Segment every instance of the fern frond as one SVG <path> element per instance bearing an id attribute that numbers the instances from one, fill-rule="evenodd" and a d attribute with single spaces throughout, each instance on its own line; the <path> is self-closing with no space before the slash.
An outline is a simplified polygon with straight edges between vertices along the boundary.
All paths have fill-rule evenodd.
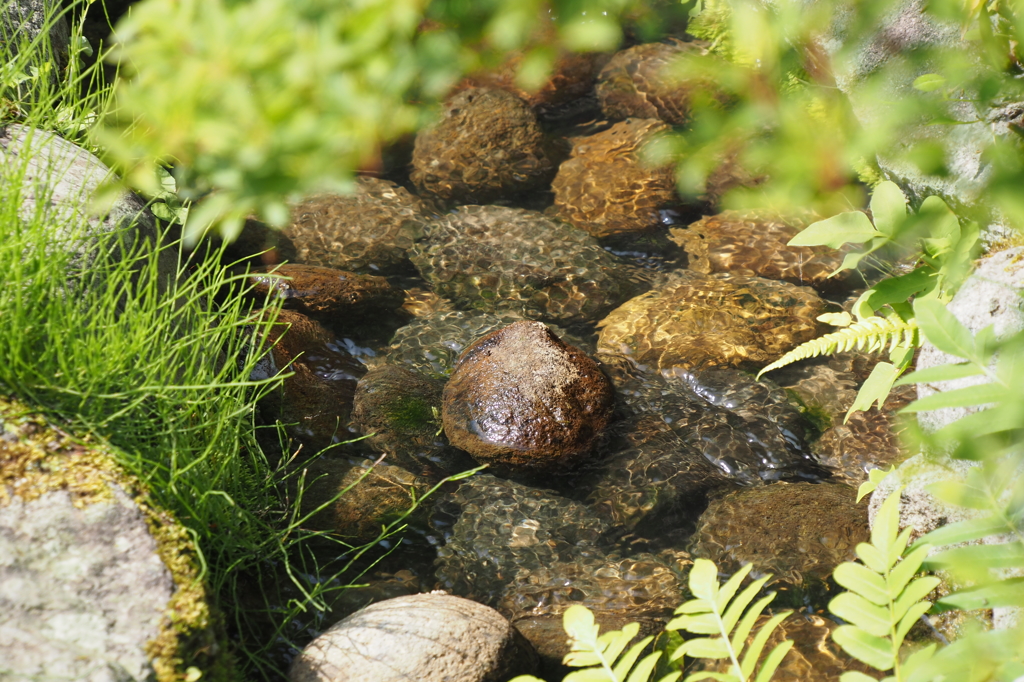
<path id="1" fill-rule="evenodd" d="M 691 569 L 689 581 L 691 592 L 696 598 L 686 602 L 676 610 L 677 617 L 668 623 L 667 630 L 685 630 L 692 633 L 713 636 L 688 639 L 671 656 L 672 661 L 687 655 L 694 658 L 728 659 L 731 663 L 728 673 L 696 673 L 687 677 L 687 682 L 709 678 L 739 682 L 751 680 L 759 659 L 762 667 L 756 677 L 757 682 L 767 682 L 793 644 L 790 640 L 783 641 L 761 660 L 761 654 L 772 633 L 792 612 L 788 611 L 777 614 L 767 621 L 748 644 L 748 638 L 755 624 L 776 593 L 772 593 L 751 604 L 771 575 L 751 582 L 739 595 L 735 594 L 753 566 L 749 564 L 738 571 L 722 586 L 717 581 L 718 570 L 713 561 L 698 558 Z"/>
<path id="2" fill-rule="evenodd" d="M 801 344 L 761 370 L 758 374 L 758 378 L 767 372 L 783 367 L 799 360 L 848 351 L 853 349 L 876 353 L 885 350 L 891 351 L 901 347 L 910 348 L 918 346 L 919 336 L 918 326 L 915 320 L 905 321 L 895 315 L 887 317 L 867 317 L 839 330 Z"/>
<path id="3" fill-rule="evenodd" d="M 596 624 L 592 611 L 581 605 L 573 605 L 563 615 L 563 626 L 569 637 L 570 651 L 563 660 L 564 665 L 580 669 L 568 674 L 562 682 L 649 682 L 662 652 L 656 651 L 637 661 L 653 637 L 645 637 L 626 650 L 626 646 L 639 634 L 639 623 L 630 623 L 621 630 L 610 631 L 599 635 L 600 626 Z M 681 676 L 681 672 L 672 672 L 661 678 L 658 682 L 674 682 Z M 535 677 L 525 675 L 514 678 L 511 682 L 544 682 Z"/>

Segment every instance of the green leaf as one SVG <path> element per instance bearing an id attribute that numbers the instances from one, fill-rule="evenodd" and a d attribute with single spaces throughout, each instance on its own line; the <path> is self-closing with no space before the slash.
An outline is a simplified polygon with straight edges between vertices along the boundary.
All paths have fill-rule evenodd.
<path id="1" fill-rule="evenodd" d="M 914 301 L 914 310 L 918 326 L 928 341 L 940 350 L 948 354 L 968 359 L 973 359 L 974 339 L 972 334 L 946 307 L 942 302 L 935 298 L 919 298 Z"/>
<path id="2" fill-rule="evenodd" d="M 771 651 L 762 664 L 757 676 L 754 682 L 769 682 L 785 656 L 795 644 L 792 640 L 786 640 L 779 644 Z"/>
<path id="3" fill-rule="evenodd" d="M 673 657 L 674 658 L 685 655 L 695 658 L 707 658 L 720 659 L 729 657 L 729 652 L 726 640 L 719 638 L 697 638 L 688 640 L 678 648 Z"/>
<path id="4" fill-rule="evenodd" d="M 615 662 L 613 669 L 615 676 L 618 680 L 624 680 L 631 669 L 634 673 L 642 668 L 639 666 L 634 671 L 633 667 L 640 655 L 648 645 L 654 639 L 652 635 L 644 638 L 635 644 L 620 658 L 616 656 L 607 655 L 607 660 Z M 651 668 L 660 656 L 662 652 L 655 652 L 644 658 L 645 661 L 654 655 Z M 649 675 L 649 671 L 648 674 L 639 679 L 646 681 Z M 645 664 L 641 662 L 641 667 Z M 629 639 L 631 640 L 635 633 Z"/>
<path id="5" fill-rule="evenodd" d="M 599 627 L 595 622 L 593 613 L 585 607 L 577 604 L 569 607 L 563 614 L 563 628 L 570 638 L 584 642 L 597 643 Z"/>
<path id="6" fill-rule="evenodd" d="M 868 471 L 868 480 L 858 486 L 857 496 L 855 501 L 859 503 L 865 496 L 874 492 L 882 480 L 895 470 L 895 466 L 893 465 L 886 469 L 872 469 Z"/>
<path id="7" fill-rule="evenodd" d="M 723 635 L 728 637 L 746 608 L 768 580 L 771 576 L 766 576 L 748 585 L 744 590 L 728 607 L 722 618 Z"/>
<path id="8" fill-rule="evenodd" d="M 918 650 L 910 654 L 903 663 L 902 668 L 904 673 L 908 675 L 913 673 L 916 668 L 930 660 L 936 651 L 937 645 L 933 643 Z"/>
<path id="9" fill-rule="evenodd" d="M 983 367 L 969 361 L 964 363 L 946 364 L 919 370 L 898 380 L 895 385 L 899 386 L 910 384 L 944 382 L 985 373 Z"/>
<path id="10" fill-rule="evenodd" d="M 859 543 L 856 549 L 857 555 L 869 569 L 883 575 L 889 568 L 886 562 L 886 557 L 882 552 L 872 545 L 867 543 Z"/>
<path id="11" fill-rule="evenodd" d="M 720 588 L 716 602 L 716 606 L 715 611 L 720 613 L 726 609 L 739 587 L 743 581 L 753 568 L 753 564 L 747 564 L 739 570 Z M 746 607 L 752 597 L 751 596 L 741 609 Z M 762 586 L 767 579 L 759 581 Z M 744 593 L 750 590 L 748 586 Z"/>
<path id="12" fill-rule="evenodd" d="M 882 576 L 866 567 L 854 562 L 844 562 L 834 569 L 833 578 L 838 584 L 879 606 L 886 606 L 890 603 L 885 580 Z"/>
<path id="13" fill-rule="evenodd" d="M 884 306 L 889 304 L 907 301 L 913 296 L 933 285 L 935 281 L 935 275 L 924 268 L 918 268 L 908 273 L 881 281 L 863 293 L 858 299 L 855 306 L 866 304 L 871 310 L 870 315 Z"/>
<path id="14" fill-rule="evenodd" d="M 951 244 L 957 242 L 961 235 L 960 223 L 957 217 L 944 200 L 937 196 L 931 196 L 924 199 L 919 210 L 919 215 L 926 217 L 929 222 L 929 233 L 933 239 L 942 240 L 948 240 Z"/>
<path id="15" fill-rule="evenodd" d="M 1012 568 L 1024 565 L 1024 544 L 1018 542 L 995 545 L 986 545 L 962 547 L 945 550 L 925 559 L 924 565 L 929 569 L 942 568 L 959 564 L 967 564 L 977 569 Z"/>
<path id="16" fill-rule="evenodd" d="M 691 593 L 696 597 L 715 603 L 717 599 L 718 588 L 719 588 L 717 567 L 712 561 L 700 558 L 695 560 L 691 568 L 688 579 Z"/>
<path id="17" fill-rule="evenodd" d="M 589 667 L 579 670 L 575 670 L 571 672 L 563 678 L 563 682 L 618 682 L 609 678 L 607 671 L 601 667 Z"/>
<path id="18" fill-rule="evenodd" d="M 671 629 L 682 629 L 695 634 L 716 634 L 720 633 L 720 627 L 717 613 L 705 613 L 704 614 L 693 616 L 681 616 L 673 621 L 674 627 Z"/>
<path id="19" fill-rule="evenodd" d="M 894 666 L 895 656 L 891 643 L 888 639 L 874 636 L 867 633 L 852 625 L 845 625 L 837 628 L 832 634 L 833 640 L 837 643 L 850 655 L 878 670 L 885 672 Z"/>
<path id="20" fill-rule="evenodd" d="M 886 637 L 890 631 L 890 622 L 888 609 L 873 604 L 859 595 L 851 592 L 843 592 L 832 599 L 828 605 L 829 611 L 862 630 L 877 637 Z"/>
<path id="21" fill-rule="evenodd" d="M 946 79 L 939 74 L 929 73 L 918 77 L 912 82 L 912 87 L 923 92 L 930 92 L 944 87 L 946 83 Z"/>
<path id="22" fill-rule="evenodd" d="M 915 548 L 919 545 L 927 543 L 936 546 L 963 543 L 1012 530 L 1007 528 L 1006 524 L 998 515 L 991 515 L 982 518 L 970 519 L 940 527 L 921 537 L 915 544 Z"/>
<path id="23" fill-rule="evenodd" d="M 899 506 L 902 490 L 902 486 L 889 495 L 879 508 L 871 528 L 871 545 L 883 553 L 894 543 L 898 534 L 899 516 Z M 882 573 L 888 571 L 893 563 L 887 563 L 883 570 L 875 572 Z"/>
<path id="24" fill-rule="evenodd" d="M 644 658 L 630 673 L 627 678 L 624 673 L 632 667 L 632 662 L 620 671 L 617 665 L 615 669 L 616 676 L 620 679 L 625 679 L 626 682 L 648 682 L 658 661 L 662 654 L 660 651 L 655 651 Z"/>
<path id="25" fill-rule="evenodd" d="M 808 246 L 825 245 L 837 249 L 847 243 L 862 243 L 875 237 L 886 236 L 876 230 L 867 216 L 859 211 L 850 211 L 811 224 L 788 242 L 788 246 Z"/>
<path id="26" fill-rule="evenodd" d="M 890 181 L 884 181 L 876 186 L 873 191 L 870 203 L 870 207 L 875 229 L 891 239 L 907 217 L 906 198 L 898 186 Z"/>
<path id="27" fill-rule="evenodd" d="M 910 581 L 918 571 L 931 546 L 921 546 L 903 557 L 885 578 L 887 596 L 891 599 L 896 599 L 903 591 Z"/>
<path id="28" fill-rule="evenodd" d="M 532 675 L 520 675 L 513 678 L 508 682 L 546 682 Z"/>
<path id="29" fill-rule="evenodd" d="M 606 661 L 611 662 L 616 661 L 630 641 L 639 633 L 639 623 L 629 623 L 620 631 L 611 631 L 603 635 L 599 640 L 599 646 Z"/>
<path id="30" fill-rule="evenodd" d="M 897 619 L 902 619 L 912 606 L 916 603 L 921 601 L 930 594 L 941 581 L 937 578 L 933 576 L 925 576 L 915 580 L 908 585 L 906 589 L 896 600 L 892 608 L 892 618 Z"/>
<path id="31" fill-rule="evenodd" d="M 902 370 L 887 362 L 878 362 L 869 376 L 862 385 L 852 405 L 845 415 L 844 425 L 853 413 L 870 409 L 875 402 L 880 409 L 887 398 L 895 380 L 901 374 Z"/>
<path id="32" fill-rule="evenodd" d="M 1013 391 L 1001 385 L 992 383 L 983 383 L 953 390 L 936 393 L 917 400 L 900 410 L 901 413 L 913 413 L 953 407 L 969 407 L 998 402 L 1013 397 Z"/>
<path id="33" fill-rule="evenodd" d="M 732 636 L 731 643 L 734 650 L 738 652 L 742 650 L 746 643 L 747 638 L 760 615 L 770 602 L 774 600 L 775 593 L 773 592 L 759 600 L 746 612 L 737 627 Z"/>
<path id="34" fill-rule="evenodd" d="M 911 605 L 899 623 L 893 641 L 893 646 L 898 650 L 901 646 L 906 635 L 909 631 L 927 611 L 931 608 L 931 603 L 924 601 Z"/>
<path id="35" fill-rule="evenodd" d="M 936 605 L 945 609 L 954 608 L 965 611 L 998 607 L 1003 606 L 1024 606 L 1024 578 L 1009 578 L 984 585 L 963 589 L 941 598 L 937 600 Z"/>
<path id="36" fill-rule="evenodd" d="M 858 671 L 849 671 L 841 674 L 839 678 L 840 682 L 878 682 L 878 680 L 863 673 Z"/>
<path id="37" fill-rule="evenodd" d="M 744 677 L 749 679 L 759 658 L 771 635 L 782 622 L 792 614 L 792 611 L 784 611 L 771 617 L 758 631 L 750 645 L 744 653 L 741 662 L 741 671 Z"/>

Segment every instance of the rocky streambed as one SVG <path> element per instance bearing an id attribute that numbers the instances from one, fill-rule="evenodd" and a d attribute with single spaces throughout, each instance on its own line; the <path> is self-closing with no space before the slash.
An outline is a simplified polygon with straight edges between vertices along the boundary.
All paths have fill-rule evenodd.
<path id="1" fill-rule="evenodd" d="M 278 235 L 252 221 L 234 249 L 253 264 L 257 293 L 278 295 L 285 301 L 261 372 L 294 372 L 261 407 L 264 422 L 285 424 L 289 440 L 278 453 L 306 472 L 309 525 L 356 544 L 367 542 L 442 478 L 484 463 L 486 471 L 444 486 L 419 507 L 399 548 L 363 577 L 369 586 L 346 591 L 298 638 L 307 640 L 329 624 L 383 598 L 439 590 L 495 608 L 540 657 L 542 674 L 560 680 L 558 661 L 565 650 L 559 615 L 572 604 L 586 605 L 606 629 L 637 620 L 653 633 L 685 598 L 687 569 L 698 556 L 713 559 L 726 577 L 746 563 L 773 575 L 778 604 L 800 609 L 787 628 L 798 646 L 776 679 L 835 679 L 851 663 L 828 639 L 829 572 L 868 537 L 867 505 L 854 503 L 855 488 L 869 470 L 901 459 L 892 413 L 911 397 L 897 389 L 883 408 L 843 418 L 874 360 L 856 353 L 800 362 L 755 382 L 756 371 L 824 330 L 816 316 L 841 310 L 864 282 L 826 278 L 843 256 L 830 250 L 785 245 L 814 216 L 718 210 L 716 200 L 727 187 L 758 183 L 723 160 L 700 197 L 679 197 L 671 170 L 642 162 L 642 144 L 686 121 L 690 88 L 708 84 L 669 82 L 663 68 L 678 54 L 705 50 L 701 43 L 676 41 L 560 61 L 548 87 L 531 96 L 516 90 L 501 72 L 473 77 L 448 101 L 436 125 L 420 133 L 408 158 L 358 180 L 354 195 L 311 197 L 294 208 L 292 225 Z"/>

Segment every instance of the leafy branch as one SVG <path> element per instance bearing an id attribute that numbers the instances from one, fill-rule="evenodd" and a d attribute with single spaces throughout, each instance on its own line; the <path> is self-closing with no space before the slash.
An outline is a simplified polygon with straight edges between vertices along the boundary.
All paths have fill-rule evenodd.
<path id="1" fill-rule="evenodd" d="M 651 636 L 645 637 L 626 650 L 626 646 L 639 634 L 640 624 L 631 622 L 621 630 L 610 631 L 599 636 L 600 626 L 596 623 L 592 611 L 581 605 L 573 605 L 563 615 L 563 626 L 569 637 L 571 652 L 564 657 L 564 665 L 581 669 L 569 673 L 562 682 L 648 682 L 663 652 L 657 651 L 650 653 L 637 663 L 639 657 L 653 640 Z M 510 682 L 544 682 L 538 678 L 528 675 L 520 675 Z M 658 682 L 674 682 L 682 675 L 677 670 L 662 677 Z"/>
<path id="2" fill-rule="evenodd" d="M 953 211 L 939 197 L 927 197 L 916 214 L 908 214 L 905 197 L 896 184 L 886 181 L 876 187 L 869 204 L 874 223 L 861 211 L 846 212 L 812 224 L 789 241 L 790 246 L 826 245 L 836 249 L 850 243 L 864 245 L 863 250 L 847 253 L 843 263 L 832 275 L 856 267 L 869 255 L 886 246 L 918 240 L 920 248 L 918 265 L 912 272 L 883 280 L 863 293 L 854 304 L 853 313 L 827 314 L 818 318 L 843 329 L 802 344 L 761 370 L 760 375 L 803 359 L 855 349 L 878 353 L 888 349 L 890 362 L 879 362 L 862 386 L 846 417 L 859 410 L 866 410 L 876 403 L 881 407 L 895 382 L 911 364 L 914 350 L 920 345 L 918 303 L 933 302 L 930 311 L 948 301 L 970 272 L 972 254 L 978 239 L 978 228 L 972 223 L 962 226 Z"/>
<path id="3" fill-rule="evenodd" d="M 850 655 L 883 672 L 893 670 L 895 674 L 883 679 L 893 681 L 905 679 L 902 668 L 912 669 L 916 662 L 924 660 L 934 651 L 934 646 L 915 653 L 901 663 L 900 656 L 902 645 L 909 630 L 932 605 L 924 599 L 941 582 L 937 577 L 929 576 L 914 579 L 932 546 L 925 543 L 918 543 L 911 552 L 904 555 L 912 529 L 908 527 L 898 534 L 901 488 L 885 499 L 876 517 L 871 531 L 871 543 L 860 543 L 855 550 L 861 563 L 845 562 L 837 567 L 833 575 L 836 582 L 849 591 L 837 595 L 829 604 L 829 611 L 850 623 L 836 629 L 831 637 Z M 874 679 L 863 673 L 847 672 L 841 676 L 842 682 L 861 682 Z"/>
<path id="4" fill-rule="evenodd" d="M 792 640 L 786 640 L 775 647 L 763 660 L 756 678 L 751 678 L 771 633 L 793 612 L 787 611 L 772 616 L 759 630 L 748 647 L 747 640 L 761 614 L 776 595 L 773 591 L 752 605 L 752 601 L 772 576 L 768 575 L 752 582 L 736 597 L 736 592 L 753 567 L 750 563 L 738 571 L 722 586 L 717 580 L 718 570 L 714 563 L 705 559 L 696 559 L 690 573 L 689 582 L 691 592 L 696 598 L 686 602 L 676 610 L 677 617 L 665 627 L 669 630 L 684 630 L 691 633 L 713 636 L 688 639 L 670 656 L 673 661 L 685 656 L 713 659 L 728 659 L 731 663 L 728 673 L 702 672 L 687 676 L 686 682 L 712 678 L 717 680 L 743 682 L 753 679 L 757 682 L 768 682 L 793 644 Z"/>

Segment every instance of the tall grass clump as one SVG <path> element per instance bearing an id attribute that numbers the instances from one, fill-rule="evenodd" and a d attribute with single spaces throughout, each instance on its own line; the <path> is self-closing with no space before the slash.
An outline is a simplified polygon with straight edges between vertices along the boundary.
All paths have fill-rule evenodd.
<path id="1" fill-rule="evenodd" d="M 223 265 L 223 249 L 207 245 L 192 253 L 171 237 L 172 229 L 157 222 L 156 234 L 137 233 L 128 219 L 109 233 L 89 228 L 95 199 L 85 195 L 51 205 L 51 191 L 59 176 L 40 176 L 46 140 L 55 134 L 101 154 L 88 140 L 93 124 L 111 105 L 111 88 L 103 81 L 100 63 L 83 69 L 73 48 L 66 66 L 57 66 L 45 31 L 32 40 L 0 31 L 0 128 L 15 124 L 30 132 L 21 150 L 0 162 L 0 392 L 17 397 L 73 433 L 109 444 L 119 464 L 144 483 L 154 504 L 173 513 L 193 538 L 209 595 L 226 618 L 240 679 L 281 679 L 296 616 L 304 611 L 323 612 L 326 593 L 347 588 L 372 561 L 363 557 L 372 545 L 358 547 L 302 529 L 305 520 L 284 491 L 285 471 L 303 473 L 290 461 L 270 463 L 254 438 L 257 400 L 281 382 L 282 375 L 259 381 L 249 380 L 277 311 L 273 301 L 252 301 L 244 276 Z M 322 566 L 317 549 L 332 541 L 336 565 Z M 382 530 L 382 537 L 393 536 L 403 528 L 401 520 Z M 72 30 L 72 45 L 80 45 L 80 24 Z M 55 164 L 55 175 L 67 164 Z"/>

